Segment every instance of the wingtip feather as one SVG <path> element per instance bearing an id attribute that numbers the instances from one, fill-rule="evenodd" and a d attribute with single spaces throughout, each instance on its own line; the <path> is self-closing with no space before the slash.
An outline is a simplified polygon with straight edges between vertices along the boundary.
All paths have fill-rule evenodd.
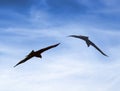
<path id="1" fill-rule="evenodd" d="M 16 65 L 12 67 L 14 67 L 14 68 L 18 65 Z"/>

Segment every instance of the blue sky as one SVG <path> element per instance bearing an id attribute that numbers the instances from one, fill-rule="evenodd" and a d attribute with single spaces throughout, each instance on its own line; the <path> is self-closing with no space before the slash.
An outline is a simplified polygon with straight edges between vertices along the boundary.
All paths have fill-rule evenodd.
<path id="1" fill-rule="evenodd" d="M 25 90 L 33 91 L 37 90 L 38 91 L 119 91 L 120 81 L 119 73 L 120 65 L 120 53 L 119 55 L 120 47 L 120 39 L 119 41 L 120 33 L 120 25 L 119 27 L 120 19 L 120 9 L 119 0 L 0 0 L 0 53 L 0 91 L 27 91 Z M 42 59 L 34 58 L 19 66 L 13 69 L 13 67 L 17 62 L 21 60 L 32 50 L 37 50 L 60 42 L 61 45 L 42 54 L 43 58 Z M 107 58 L 102 55 L 96 50 L 92 47 L 87 47 L 84 41 L 72 38 L 65 37 L 72 34 L 83 35 L 89 36 L 91 40 L 103 50 L 109 57 Z"/>

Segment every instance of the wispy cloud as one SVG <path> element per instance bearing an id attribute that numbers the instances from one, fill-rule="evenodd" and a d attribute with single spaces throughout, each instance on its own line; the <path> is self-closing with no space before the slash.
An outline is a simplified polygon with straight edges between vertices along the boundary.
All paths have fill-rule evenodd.
<path id="1" fill-rule="evenodd" d="M 15 70 L 11 67 L 23 57 L 25 56 L 25 50 L 22 50 L 18 48 L 16 43 L 16 48 L 12 48 L 14 47 L 8 45 L 4 46 L 4 41 L 1 48 L 4 52 L 8 53 L 6 61 L 2 61 L 5 66 L 7 61 L 11 66 L 6 68 L 9 68 L 7 69 L 2 69 L 0 70 L 1 76 L 0 75 L 1 83 L 0 81 L 1 86 L 0 90 L 5 91 L 15 91 L 19 89 L 19 90 L 26 91 L 26 89 L 32 91 L 37 90 L 41 90 L 45 91 L 49 90 L 54 91 L 58 90 L 59 91 L 61 90 L 66 91 L 64 90 L 75 91 L 73 90 L 80 91 L 78 90 L 86 91 L 90 90 L 91 91 L 108 91 L 115 88 L 115 84 L 119 83 L 118 79 L 119 71 L 118 72 L 119 66 L 119 54 L 115 54 L 119 52 L 119 46 L 115 46 L 114 44 L 114 48 L 111 48 L 111 46 L 109 46 L 105 49 L 112 53 L 110 53 L 110 58 L 105 58 L 91 47 L 87 48 L 86 44 L 82 41 L 66 37 L 66 35 L 73 34 L 82 34 L 89 35 L 91 39 L 95 40 L 92 41 L 99 41 L 103 40 L 105 35 L 110 38 L 110 40 L 115 38 L 114 36 L 118 35 L 119 37 L 119 32 L 115 33 L 110 33 L 113 31 L 104 31 L 88 27 L 89 28 L 82 26 L 81 28 L 78 23 L 74 24 L 70 23 L 69 24 L 65 26 L 46 28 L 45 30 L 39 31 L 42 29 L 37 29 L 34 31 L 27 29 L 9 29 L 2 31 L 10 34 L 19 36 L 16 40 L 22 39 L 23 42 L 23 36 L 24 36 L 26 40 L 24 41 L 31 39 L 35 40 L 41 37 L 40 41 L 45 39 L 43 38 L 52 38 L 50 39 L 57 38 L 55 42 L 61 41 L 62 43 L 59 47 L 47 52 L 43 54 L 43 58 L 41 59 L 36 59 L 34 58 L 16 68 Z M 37 44 L 38 48 L 42 47 L 38 42 Z M 22 44 L 21 43 L 21 47 L 25 49 L 24 45 Z M 91 31 L 97 35 L 97 37 L 95 37 L 95 35 L 91 33 Z M 9 53 L 15 54 L 11 56 L 10 56 Z M 32 46 L 35 48 L 36 44 Z M 14 55 L 16 55 L 16 58 L 14 59 Z M 101 38 L 101 35 L 103 35 L 103 38 Z M 95 38 L 100 39 L 98 40 L 94 39 Z M 45 47 L 45 43 L 43 41 L 43 45 L 44 44 Z M 106 45 L 100 45 L 101 47 Z M 10 60 L 11 60 L 15 60 L 11 62 Z M 7 86 L 9 88 L 4 88 Z M 40 36 L 38 35 L 42 35 L 42 37 Z M 30 50 L 30 46 L 28 46 L 29 48 Z M 98 56 L 96 55 L 100 55 L 100 57 Z M 116 91 L 118 90 L 117 88 Z"/>

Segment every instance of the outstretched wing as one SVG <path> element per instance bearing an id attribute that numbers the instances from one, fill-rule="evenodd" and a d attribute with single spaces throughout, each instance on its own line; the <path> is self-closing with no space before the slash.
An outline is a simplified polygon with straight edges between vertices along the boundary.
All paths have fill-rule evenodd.
<path id="1" fill-rule="evenodd" d="M 69 35 L 68 37 L 80 38 L 80 36 L 74 35 Z"/>
<path id="2" fill-rule="evenodd" d="M 88 36 L 76 35 L 70 35 L 67 37 L 72 37 L 81 39 L 86 40 L 88 39 Z"/>
<path id="3" fill-rule="evenodd" d="M 45 48 L 41 49 L 35 52 L 42 54 L 41 53 L 52 48 L 56 47 L 61 43 L 57 43 L 59 44 L 52 45 Z"/>
<path id="4" fill-rule="evenodd" d="M 28 60 L 34 56 L 30 54 L 32 53 L 29 54 L 25 57 L 27 58 L 25 58 L 16 64 L 14 67 L 18 66 L 18 65 L 23 63 L 27 61 Z"/>
<path id="5" fill-rule="evenodd" d="M 101 50 L 92 42 L 89 40 L 90 41 L 90 45 L 91 45 L 96 48 L 99 52 L 105 56 L 109 57 L 107 56 L 109 55 L 107 55 Z"/>

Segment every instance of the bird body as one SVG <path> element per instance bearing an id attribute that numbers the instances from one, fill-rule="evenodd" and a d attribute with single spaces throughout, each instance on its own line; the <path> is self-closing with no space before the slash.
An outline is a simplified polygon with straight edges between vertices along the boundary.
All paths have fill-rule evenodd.
<path id="1" fill-rule="evenodd" d="M 88 47 L 91 45 L 92 46 L 96 48 L 99 52 L 105 56 L 109 56 L 107 55 L 98 48 L 93 42 L 89 40 L 89 37 L 80 35 L 71 35 L 68 37 L 73 37 L 81 39 L 85 41 Z"/>
<path id="2" fill-rule="evenodd" d="M 42 55 L 41 55 L 43 52 L 55 47 L 59 45 L 61 43 L 57 43 L 59 44 L 52 45 L 41 49 L 37 51 L 32 50 L 26 57 L 27 58 L 25 58 L 16 64 L 14 67 L 18 66 L 20 64 L 25 62 L 33 57 L 43 58 L 42 57 Z"/>

